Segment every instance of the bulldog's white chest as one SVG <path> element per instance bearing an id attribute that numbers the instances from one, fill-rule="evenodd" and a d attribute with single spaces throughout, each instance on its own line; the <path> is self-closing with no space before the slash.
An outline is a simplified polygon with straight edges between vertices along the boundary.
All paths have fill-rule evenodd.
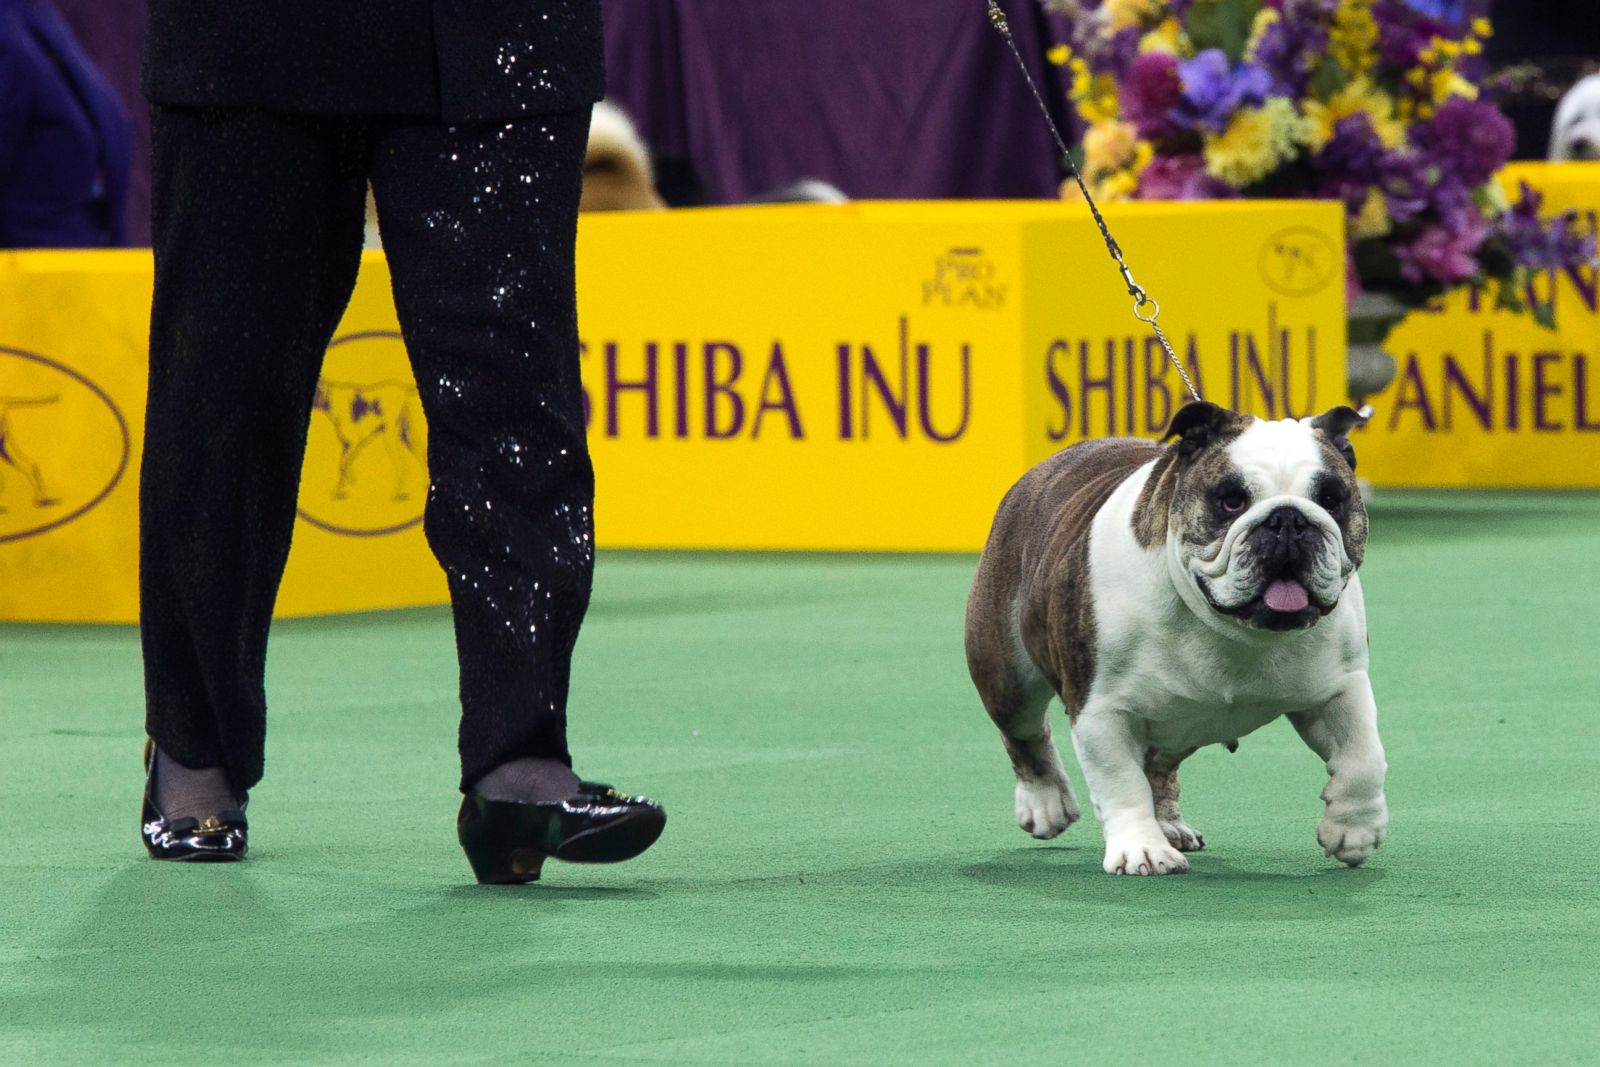
<path id="1" fill-rule="evenodd" d="M 1318 656 L 1312 642 L 1297 642 L 1292 654 L 1284 655 L 1278 649 L 1264 655 L 1240 656 L 1193 633 L 1156 630 L 1137 640 L 1119 641 L 1116 634 L 1102 647 L 1110 654 L 1097 668 L 1093 696 L 1117 707 L 1137 722 L 1147 746 L 1160 752 L 1175 754 L 1199 747 L 1238 740 L 1283 714 L 1305 710 L 1325 700 L 1331 686 L 1316 673 Z"/>
<path id="2" fill-rule="evenodd" d="M 1162 553 L 1141 548 L 1132 535 L 1126 515 L 1142 482 L 1137 476 L 1116 491 L 1097 517 L 1091 537 L 1090 572 L 1094 603 L 1096 647 L 1095 674 L 1084 713 L 1093 714 L 1093 706 L 1111 707 L 1134 722 L 1148 747 L 1171 754 L 1238 739 L 1282 715 L 1315 708 L 1330 698 L 1352 671 L 1366 669 L 1365 623 L 1359 582 L 1352 578 L 1337 607 L 1310 630 L 1281 633 L 1233 630 L 1233 621 L 1199 615 L 1178 593 Z"/>

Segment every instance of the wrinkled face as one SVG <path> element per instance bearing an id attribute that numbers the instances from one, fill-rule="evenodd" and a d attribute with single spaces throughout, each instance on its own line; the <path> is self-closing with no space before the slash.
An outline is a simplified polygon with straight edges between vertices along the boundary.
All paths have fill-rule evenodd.
<path id="1" fill-rule="evenodd" d="M 1364 554 L 1368 523 L 1350 462 L 1341 451 L 1349 445 L 1306 422 L 1240 419 L 1193 450 L 1179 472 L 1168 521 L 1178 565 L 1212 610 L 1254 629 L 1287 630 L 1311 627 L 1334 608 Z"/>

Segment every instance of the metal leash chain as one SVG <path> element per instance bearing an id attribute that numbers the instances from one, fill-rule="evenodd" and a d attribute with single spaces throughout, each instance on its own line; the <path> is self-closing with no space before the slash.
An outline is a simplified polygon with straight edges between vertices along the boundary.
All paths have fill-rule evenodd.
<path id="1" fill-rule="evenodd" d="M 1107 249 L 1119 268 L 1130 295 L 1134 300 L 1133 315 L 1151 327 L 1165 352 L 1192 397 L 1199 402 L 1201 396 L 1157 320 L 1160 313 L 1160 304 L 1136 283 L 1118 244 L 1112 235 L 1087 186 L 1016 44 L 1005 15 L 996 0 L 988 0 L 988 18 L 1009 47 L 1048 126 L 1064 163 L 1078 186 L 1100 231 Z"/>

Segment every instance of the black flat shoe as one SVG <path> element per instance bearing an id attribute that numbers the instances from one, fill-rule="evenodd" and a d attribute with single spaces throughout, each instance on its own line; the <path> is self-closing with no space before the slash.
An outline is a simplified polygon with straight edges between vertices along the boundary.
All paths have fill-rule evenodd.
<path id="1" fill-rule="evenodd" d="M 667 817 L 662 807 L 649 798 L 624 796 L 608 785 L 583 781 L 577 794 L 561 802 L 524 802 L 493 800 L 469 792 L 464 798 L 458 818 L 458 837 L 480 884 L 517 884 L 538 880 L 543 863 L 549 858 L 582 863 L 613 863 L 633 858 L 648 849 L 661 834 Z"/>
<path id="2" fill-rule="evenodd" d="M 156 747 L 152 741 L 147 741 L 145 751 L 147 780 L 142 809 L 141 837 L 151 857 L 158 860 L 227 862 L 242 860 L 247 852 L 247 824 L 243 808 L 225 810 L 202 818 L 186 818 L 170 820 L 160 813 L 153 801 L 155 775 Z"/>

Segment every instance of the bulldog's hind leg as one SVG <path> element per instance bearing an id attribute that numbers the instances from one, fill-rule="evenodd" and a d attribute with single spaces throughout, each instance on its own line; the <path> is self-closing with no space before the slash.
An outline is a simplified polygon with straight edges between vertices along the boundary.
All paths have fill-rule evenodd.
<path id="1" fill-rule="evenodd" d="M 1052 839 L 1079 819 L 1081 813 L 1051 733 L 1047 710 L 1052 692 L 1041 676 L 1029 677 L 1008 663 L 1001 676 L 976 681 L 986 708 L 1002 734 L 1002 740 L 1016 775 L 1015 814 L 1019 827 L 1039 839 Z"/>
<path id="2" fill-rule="evenodd" d="M 1027 654 L 1020 635 L 1017 584 L 1018 566 L 1006 518 L 1012 497 L 1008 494 L 980 563 L 968 601 L 965 625 L 965 649 L 970 675 L 987 712 L 1000 731 L 1015 773 L 1015 813 L 1018 826 L 1038 839 L 1052 839 L 1080 818 L 1080 810 L 1051 735 L 1047 711 L 1054 690 Z"/>
<path id="3" fill-rule="evenodd" d="M 1151 786 L 1156 820 L 1169 843 L 1181 852 L 1199 851 L 1205 847 L 1203 835 L 1183 819 L 1179 809 L 1179 794 L 1178 765 L 1190 752 L 1176 758 L 1163 756 L 1153 751 L 1146 756 L 1145 774 Z"/>

